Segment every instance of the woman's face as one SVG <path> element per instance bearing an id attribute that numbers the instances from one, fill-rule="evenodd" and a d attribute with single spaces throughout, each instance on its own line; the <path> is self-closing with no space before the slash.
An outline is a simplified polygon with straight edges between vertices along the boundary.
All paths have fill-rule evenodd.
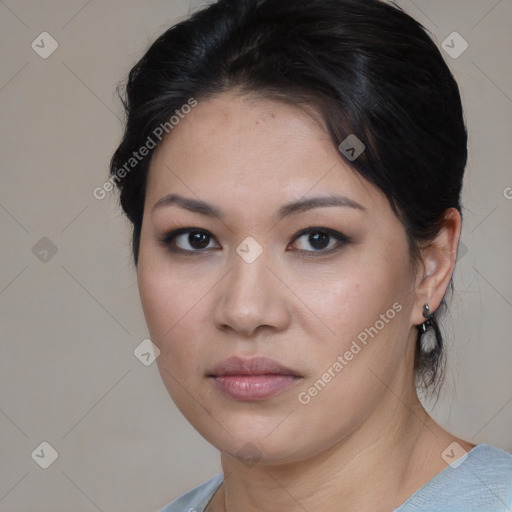
<path id="1" fill-rule="evenodd" d="M 382 408 L 394 397 L 412 388 L 415 294 L 416 275 L 410 263 L 406 233 L 383 194 L 349 167 L 324 130 L 300 109 L 278 102 L 224 94 L 198 104 L 163 141 L 153 156 L 148 178 L 138 266 L 138 279 L 143 308 L 152 339 L 161 352 L 156 362 L 171 397 L 193 426 L 220 451 L 240 457 L 257 457 L 268 464 L 305 459 L 326 449 L 382 416 Z"/>

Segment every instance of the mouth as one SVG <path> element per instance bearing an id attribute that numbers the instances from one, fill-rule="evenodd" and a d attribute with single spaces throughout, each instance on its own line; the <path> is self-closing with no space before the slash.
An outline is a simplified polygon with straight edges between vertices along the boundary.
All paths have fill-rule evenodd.
<path id="1" fill-rule="evenodd" d="M 248 359 L 237 357 L 232 357 L 215 366 L 211 371 L 207 373 L 207 377 L 212 380 L 216 389 L 226 396 L 232 399 L 246 401 L 265 400 L 287 390 L 304 377 L 296 371 L 286 367 L 274 360 L 263 357 L 256 357 Z"/>

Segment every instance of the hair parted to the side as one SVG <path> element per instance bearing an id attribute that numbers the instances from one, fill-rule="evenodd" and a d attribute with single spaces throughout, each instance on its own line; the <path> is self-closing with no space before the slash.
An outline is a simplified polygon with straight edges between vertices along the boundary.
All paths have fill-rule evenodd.
<path id="1" fill-rule="evenodd" d="M 198 102 L 228 91 L 259 96 L 313 109 L 319 115 L 336 147 L 353 133 L 367 148 L 350 166 L 383 192 L 408 233 L 412 262 L 418 263 L 419 248 L 429 243 L 439 231 L 446 210 L 454 206 L 461 213 L 460 196 L 467 155 L 467 136 L 458 86 L 437 47 L 421 25 L 395 5 L 375 0 L 220 0 L 169 29 L 157 39 L 130 72 L 123 100 L 127 116 L 124 136 L 111 161 L 110 173 L 113 177 L 152 133 L 193 97 Z M 133 225 L 133 256 L 137 265 L 144 204 L 146 180 L 153 149 L 123 180 L 117 180 L 122 208 Z M 418 385 L 435 387 L 442 378 L 443 341 L 440 329 L 435 329 L 435 346 L 429 351 L 421 350 L 421 335 L 418 331 L 415 366 Z"/>

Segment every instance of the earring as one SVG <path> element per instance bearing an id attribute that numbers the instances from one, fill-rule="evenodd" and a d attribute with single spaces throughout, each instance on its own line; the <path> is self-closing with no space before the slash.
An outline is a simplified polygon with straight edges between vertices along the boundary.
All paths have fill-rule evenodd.
<path id="1" fill-rule="evenodd" d="M 425 322 L 419 325 L 418 328 L 419 329 L 421 334 L 424 334 L 431 325 L 434 318 L 434 314 L 430 311 L 428 304 L 425 304 L 423 310 L 423 317 L 426 318 Z"/>

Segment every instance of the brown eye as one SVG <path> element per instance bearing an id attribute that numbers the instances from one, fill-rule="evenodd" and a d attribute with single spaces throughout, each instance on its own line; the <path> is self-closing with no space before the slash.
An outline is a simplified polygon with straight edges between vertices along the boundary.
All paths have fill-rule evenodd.
<path id="1" fill-rule="evenodd" d="M 315 232 L 308 235 L 308 243 L 316 250 L 321 250 L 326 248 L 329 244 L 331 237 L 329 234 L 321 232 Z"/>
<path id="2" fill-rule="evenodd" d="M 202 232 L 189 232 L 187 240 L 191 247 L 198 249 L 203 249 L 207 247 L 209 243 L 210 239 L 209 235 Z"/>
<path id="3" fill-rule="evenodd" d="M 313 253 L 315 252 L 328 253 L 335 250 L 349 241 L 348 237 L 339 232 L 324 228 L 309 228 L 311 229 L 301 231 L 294 239 L 295 248 L 300 251 Z"/>
<path id="4" fill-rule="evenodd" d="M 159 242 L 173 251 L 187 253 L 201 252 L 207 249 L 215 248 L 219 248 L 218 244 L 214 241 L 213 235 L 203 230 L 186 228 L 177 230 L 176 230 L 166 235 L 161 241 Z"/>

